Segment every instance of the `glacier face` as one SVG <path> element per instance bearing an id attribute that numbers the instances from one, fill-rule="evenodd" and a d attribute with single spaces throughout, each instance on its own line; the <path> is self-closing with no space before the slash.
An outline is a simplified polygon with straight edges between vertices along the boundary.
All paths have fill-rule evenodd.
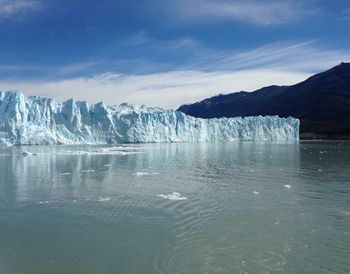
<path id="1" fill-rule="evenodd" d="M 101 144 L 159 142 L 194 142 L 217 141 L 263 141 L 292 142 L 299 139 L 299 120 L 294 118 L 280 118 L 276 116 L 236 118 L 205 119 L 195 118 L 176 111 L 158 108 L 124 104 L 117 106 L 107 106 L 102 102 L 90 106 L 85 102 L 71 99 L 61 104 L 51 99 L 33 96 L 25 97 L 21 92 L 9 91 L 0 93 L 0 145 L 41 144 Z"/>

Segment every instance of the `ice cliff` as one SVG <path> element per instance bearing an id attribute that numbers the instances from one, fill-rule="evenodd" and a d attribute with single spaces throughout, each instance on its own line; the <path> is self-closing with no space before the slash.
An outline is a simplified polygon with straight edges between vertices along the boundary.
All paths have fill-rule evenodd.
<path id="1" fill-rule="evenodd" d="M 0 145 L 39 144 L 99 144 L 122 143 L 151 142 L 192 142 L 235 141 L 264 141 L 291 142 L 299 139 L 299 119 L 290 118 L 279 118 L 278 116 L 235 118 L 205 119 L 195 118 L 176 111 L 150 107 L 125 104 L 117 106 L 107 106 L 102 102 L 90 106 L 85 102 L 71 99 L 61 104 L 51 99 L 32 96 L 26 97 L 20 92 L 9 91 L 0 93 Z"/>

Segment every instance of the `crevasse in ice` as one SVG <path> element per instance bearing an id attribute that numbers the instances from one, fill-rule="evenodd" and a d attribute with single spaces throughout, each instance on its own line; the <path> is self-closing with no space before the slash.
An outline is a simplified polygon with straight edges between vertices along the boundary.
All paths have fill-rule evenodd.
<path id="1" fill-rule="evenodd" d="M 51 99 L 33 96 L 25 97 L 22 93 L 14 91 L 0 92 L 0 144 L 5 145 L 30 144 L 98 144 L 154 142 L 203 142 L 226 141 L 263 141 L 292 142 L 299 139 L 299 120 L 291 117 L 287 118 L 281 118 L 277 116 L 239 117 L 234 118 L 206 119 L 195 118 L 173 110 L 166 110 L 159 108 L 125 104 L 114 106 L 107 106 L 102 102 L 90 106 L 85 102 L 71 99 L 61 104 Z"/>

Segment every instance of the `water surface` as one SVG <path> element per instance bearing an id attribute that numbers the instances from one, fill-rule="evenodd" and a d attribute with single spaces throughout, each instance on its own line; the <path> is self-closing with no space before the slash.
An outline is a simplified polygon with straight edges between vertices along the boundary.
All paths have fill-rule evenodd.
<path id="1" fill-rule="evenodd" d="M 304 142 L 300 144 L 219 143 L 215 144 L 161 144 L 113 146 L 60 146 L 0 147 L 0 273 L 237 273 L 350 273 L 350 142 Z"/>

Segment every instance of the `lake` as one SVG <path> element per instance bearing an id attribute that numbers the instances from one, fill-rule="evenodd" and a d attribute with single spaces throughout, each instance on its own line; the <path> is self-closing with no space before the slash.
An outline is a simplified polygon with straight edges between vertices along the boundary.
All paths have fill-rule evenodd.
<path id="1" fill-rule="evenodd" d="M 190 273 L 350 273 L 350 142 L 302 142 L 295 144 L 236 143 L 152 144 L 109 146 L 30 146 L 0 147 L 0 273 Z"/>

